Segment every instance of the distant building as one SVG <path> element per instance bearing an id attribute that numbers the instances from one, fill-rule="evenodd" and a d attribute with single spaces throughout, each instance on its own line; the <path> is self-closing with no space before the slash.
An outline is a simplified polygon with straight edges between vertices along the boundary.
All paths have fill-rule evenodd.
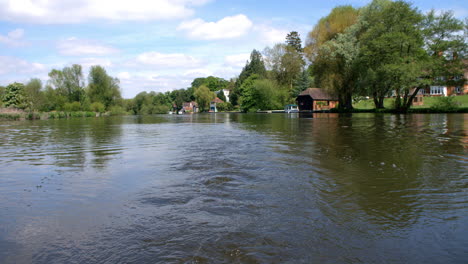
<path id="1" fill-rule="evenodd" d="M 223 103 L 224 101 L 220 99 L 217 97 L 211 101 L 210 104 L 210 108 L 209 112 L 218 112 L 216 105 L 219 103 Z"/>
<path id="2" fill-rule="evenodd" d="M 222 92 L 224 95 L 226 99 L 226 102 L 230 102 L 230 97 L 229 99 L 230 93 L 231 91 L 227 89 L 223 89 L 216 92 L 216 94 L 218 94 Z"/>
<path id="3" fill-rule="evenodd" d="M 308 88 L 299 95 L 296 100 L 300 111 L 316 111 L 329 110 L 338 106 L 338 99 L 327 92 L 323 89 L 317 88 Z"/>
<path id="4" fill-rule="evenodd" d="M 196 113 L 199 112 L 198 104 L 194 101 L 190 102 L 184 102 L 183 105 L 182 110 L 183 108 L 184 112 L 192 113 Z"/>

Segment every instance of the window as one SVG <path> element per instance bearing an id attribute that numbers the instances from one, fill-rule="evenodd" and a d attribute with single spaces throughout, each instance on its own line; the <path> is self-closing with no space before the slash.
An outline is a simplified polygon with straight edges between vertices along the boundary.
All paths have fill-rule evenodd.
<path id="1" fill-rule="evenodd" d="M 442 86 L 431 86 L 430 89 L 430 94 L 433 95 L 445 95 L 445 90 L 446 88 Z"/>
<path id="2" fill-rule="evenodd" d="M 459 94 L 462 93 L 462 90 L 460 86 L 456 87 L 455 88 L 455 93 Z"/>

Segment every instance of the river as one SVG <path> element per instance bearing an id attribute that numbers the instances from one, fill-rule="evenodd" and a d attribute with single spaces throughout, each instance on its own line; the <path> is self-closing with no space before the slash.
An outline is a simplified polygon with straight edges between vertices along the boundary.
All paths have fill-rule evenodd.
<path id="1" fill-rule="evenodd" d="M 217 114 L 108 117 L 34 121 L 0 122 L 0 263 L 382 263 L 465 263 L 468 259 L 468 114 L 414 114 L 410 115 L 366 114 L 341 115 L 335 114 Z"/>

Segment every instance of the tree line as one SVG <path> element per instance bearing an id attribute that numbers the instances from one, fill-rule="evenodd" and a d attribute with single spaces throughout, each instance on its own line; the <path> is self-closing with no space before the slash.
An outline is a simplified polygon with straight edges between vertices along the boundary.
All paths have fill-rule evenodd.
<path id="1" fill-rule="evenodd" d="M 221 110 L 239 110 L 247 112 L 263 109 L 282 109 L 285 104 L 293 103 L 300 92 L 312 86 L 325 89 L 339 99 L 339 109 L 352 111 L 354 99 L 366 96 L 372 97 L 376 109 L 383 108 L 384 97 L 395 96 L 395 109 L 405 112 L 409 109 L 418 91 L 431 85 L 462 86 L 465 81 L 463 74 L 467 67 L 467 52 L 468 20 L 462 21 L 454 17 L 452 11 L 423 13 L 406 1 L 374 0 L 363 8 L 357 8 L 347 5 L 335 7 L 328 15 L 320 19 L 307 35 L 304 48 L 298 32 L 293 31 L 287 34 L 285 42 L 266 47 L 263 51 L 253 50 L 239 75 L 229 81 L 222 78 L 211 76 L 194 79 L 190 87 L 161 93 L 143 92 L 130 99 L 122 99 L 118 79 L 108 75 L 102 66 L 93 66 L 89 73 L 86 86 L 80 64 L 49 72 L 49 80 L 43 89 L 40 79 L 33 79 L 25 85 L 16 83 L 0 88 L 3 105 L 40 111 L 71 110 L 111 111 L 118 113 L 145 114 L 165 113 L 170 110 L 180 110 L 185 102 L 196 101 L 202 111 L 208 111 L 210 101 L 217 97 L 226 102 L 217 106 Z M 223 96 L 222 89 L 230 90 L 230 102 Z"/>

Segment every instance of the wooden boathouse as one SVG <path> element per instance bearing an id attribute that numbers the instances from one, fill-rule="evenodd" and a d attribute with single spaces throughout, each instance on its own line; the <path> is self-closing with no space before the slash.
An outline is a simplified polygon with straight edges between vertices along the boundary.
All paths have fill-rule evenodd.
<path id="1" fill-rule="evenodd" d="M 296 101 L 300 111 L 326 111 L 331 109 L 337 107 L 338 103 L 338 99 L 331 95 L 323 89 L 319 88 L 308 88 L 299 94 L 299 95 L 296 99 Z"/>

